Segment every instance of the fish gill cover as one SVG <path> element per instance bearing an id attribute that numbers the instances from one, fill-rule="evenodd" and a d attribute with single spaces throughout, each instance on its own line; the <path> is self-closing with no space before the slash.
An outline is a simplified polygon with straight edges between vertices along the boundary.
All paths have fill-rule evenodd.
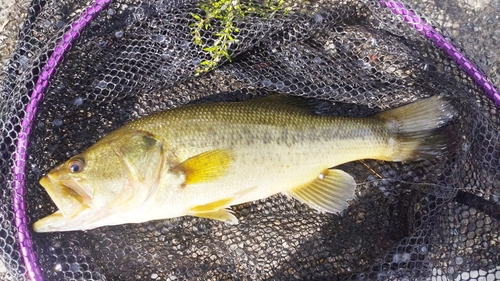
<path id="1" fill-rule="evenodd" d="M 422 14 L 394 1 L 178 1 L 169 1 L 34 1 L 31 5 L 16 48 L 3 73 L 0 87 L 1 133 L 0 278 L 7 280 L 240 280 L 350 279 L 371 280 L 465 279 L 492 280 L 500 279 L 500 163 L 498 91 L 447 35 L 443 36 L 437 26 L 428 25 Z M 194 102 L 247 99 L 274 93 L 301 96 L 326 100 L 316 109 L 323 114 L 343 116 L 365 116 L 434 95 L 443 95 L 457 111 L 448 128 L 451 148 L 439 158 L 409 163 L 394 163 L 370 160 L 351 162 L 340 167 L 354 176 L 357 183 L 356 198 L 342 215 L 322 214 L 282 195 L 232 207 L 240 223 L 233 226 L 201 218 L 186 217 L 135 224 L 103 227 L 83 232 L 32 233 L 32 223 L 57 209 L 37 181 L 55 165 L 84 150 L 106 134 L 127 122 L 158 111 Z M 488 54 L 478 62 L 494 73 L 497 66 Z M 433 13 L 427 4 L 420 9 Z"/>

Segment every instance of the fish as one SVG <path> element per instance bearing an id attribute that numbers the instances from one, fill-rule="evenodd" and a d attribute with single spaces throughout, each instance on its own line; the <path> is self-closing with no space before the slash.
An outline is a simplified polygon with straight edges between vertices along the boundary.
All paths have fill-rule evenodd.
<path id="1" fill-rule="evenodd" d="M 454 108 L 442 96 L 434 96 L 363 118 L 325 116 L 314 112 L 307 100 L 283 95 L 273 95 L 241 102 L 227 102 L 187 105 L 156 113 L 133 121 L 113 131 L 82 152 L 56 167 L 40 179 L 40 183 L 59 210 L 33 223 L 33 231 L 38 232 L 73 231 L 94 229 L 98 227 L 190 216 L 215 220 L 236 225 L 238 220 L 229 206 L 262 199 L 281 193 L 293 198 L 319 212 L 338 214 L 344 211 L 355 197 L 356 182 L 350 174 L 335 167 L 344 163 L 364 159 L 400 162 L 435 158 L 447 149 L 448 141 L 442 128 L 454 117 Z"/>

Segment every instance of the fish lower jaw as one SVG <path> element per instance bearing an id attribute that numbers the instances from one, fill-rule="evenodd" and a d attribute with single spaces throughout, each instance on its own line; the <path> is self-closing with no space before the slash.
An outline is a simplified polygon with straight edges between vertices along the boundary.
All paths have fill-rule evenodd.
<path id="1" fill-rule="evenodd" d="M 159 214 L 156 212 L 149 212 L 137 211 L 121 212 L 118 210 L 110 210 L 116 213 L 111 215 L 109 210 L 95 210 L 88 208 L 86 208 L 73 217 L 65 217 L 61 211 L 59 210 L 50 215 L 43 218 L 37 221 L 33 224 L 33 230 L 40 233 L 51 232 L 78 231 L 91 230 L 99 227 L 135 223 L 143 223 L 149 221 L 165 219 L 183 216 L 187 214 L 172 214 L 174 215 Z M 158 208 L 155 209 L 157 212 Z"/>
<path id="2" fill-rule="evenodd" d="M 65 219 L 62 213 L 58 210 L 58 211 L 37 221 L 33 224 L 33 230 L 36 232 L 50 232 L 59 231 L 61 222 Z"/>

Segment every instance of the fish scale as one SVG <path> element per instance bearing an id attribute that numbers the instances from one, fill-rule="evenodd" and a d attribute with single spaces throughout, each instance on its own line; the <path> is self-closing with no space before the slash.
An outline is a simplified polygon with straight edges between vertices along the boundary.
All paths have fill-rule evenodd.
<path id="1" fill-rule="evenodd" d="M 239 221 L 227 208 L 233 205 L 265 198 L 278 193 L 286 194 L 321 212 L 337 213 L 347 209 L 349 201 L 353 200 L 356 186 L 354 178 L 346 172 L 333 168 L 344 163 L 361 159 L 375 159 L 389 161 L 413 161 L 435 157 L 446 148 L 446 141 L 439 128 L 453 118 L 453 109 L 443 98 L 436 96 L 365 118 L 353 118 L 322 116 L 313 113 L 307 100 L 279 95 L 249 101 L 239 102 L 189 105 L 151 115 L 132 122 L 111 133 L 83 152 L 57 167 L 42 179 L 41 183 L 59 208 L 57 212 L 35 223 L 34 230 L 40 232 L 91 229 L 99 226 L 141 222 L 190 215 L 235 224 Z M 82 167 L 75 172 L 67 167 Z"/>

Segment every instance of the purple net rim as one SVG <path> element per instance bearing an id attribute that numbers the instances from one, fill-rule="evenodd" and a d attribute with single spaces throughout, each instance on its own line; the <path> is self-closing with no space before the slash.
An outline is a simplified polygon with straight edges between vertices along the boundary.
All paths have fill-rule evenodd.
<path id="1" fill-rule="evenodd" d="M 27 153 L 28 141 L 32 126 L 33 121 L 36 114 L 39 101 L 43 98 L 43 93 L 47 88 L 50 80 L 53 76 L 56 68 L 61 62 L 63 57 L 71 48 L 72 43 L 77 39 L 88 24 L 104 9 L 111 3 L 111 0 L 96 0 L 93 4 L 89 6 L 71 26 L 58 43 L 49 59 L 46 63 L 38 79 L 25 110 L 25 115 L 21 123 L 21 127 L 16 145 L 16 150 L 14 154 L 14 163 L 13 172 L 14 176 L 13 185 L 14 192 L 13 201 L 14 224 L 17 229 L 17 237 L 19 245 L 21 257 L 25 267 L 27 276 L 30 280 L 37 281 L 43 280 L 40 267 L 39 268 L 34 250 L 30 232 L 28 228 L 28 219 L 26 213 L 26 205 L 24 201 L 25 189 L 25 164 Z"/>
<path id="2" fill-rule="evenodd" d="M 434 43 L 438 47 L 444 51 L 452 60 L 464 70 L 467 75 L 473 79 L 473 80 L 485 93 L 495 103 L 496 107 L 500 108 L 500 93 L 497 88 L 493 85 L 481 71 L 441 34 L 412 11 L 405 8 L 403 4 L 397 1 L 384 1 L 380 0 L 380 4 L 385 7 L 390 8 L 394 14 L 401 15 L 406 22 Z"/>
<path id="3" fill-rule="evenodd" d="M 26 113 L 21 123 L 21 130 L 16 145 L 16 150 L 14 154 L 14 163 L 13 172 L 14 176 L 13 187 L 15 194 L 13 198 L 14 223 L 16 227 L 21 256 L 29 279 L 35 281 L 42 281 L 43 279 L 33 247 L 30 231 L 28 229 L 28 221 L 26 213 L 26 205 L 24 201 L 25 189 L 25 164 L 27 153 L 28 141 L 33 121 L 36 114 L 39 101 L 43 98 L 43 94 L 47 88 L 56 68 L 61 62 L 63 57 L 71 48 L 72 44 L 90 22 L 98 16 L 100 12 L 110 4 L 113 0 L 97 0 L 87 8 L 71 26 L 57 45 L 44 67 L 31 94 L 30 101 L 26 107 Z M 488 81 L 485 75 L 455 47 L 445 38 L 412 11 L 408 10 L 398 1 L 379 1 L 382 6 L 390 8 L 394 14 L 403 16 L 405 21 L 433 42 L 464 70 L 496 105 L 500 109 L 500 94 L 493 84 Z"/>

